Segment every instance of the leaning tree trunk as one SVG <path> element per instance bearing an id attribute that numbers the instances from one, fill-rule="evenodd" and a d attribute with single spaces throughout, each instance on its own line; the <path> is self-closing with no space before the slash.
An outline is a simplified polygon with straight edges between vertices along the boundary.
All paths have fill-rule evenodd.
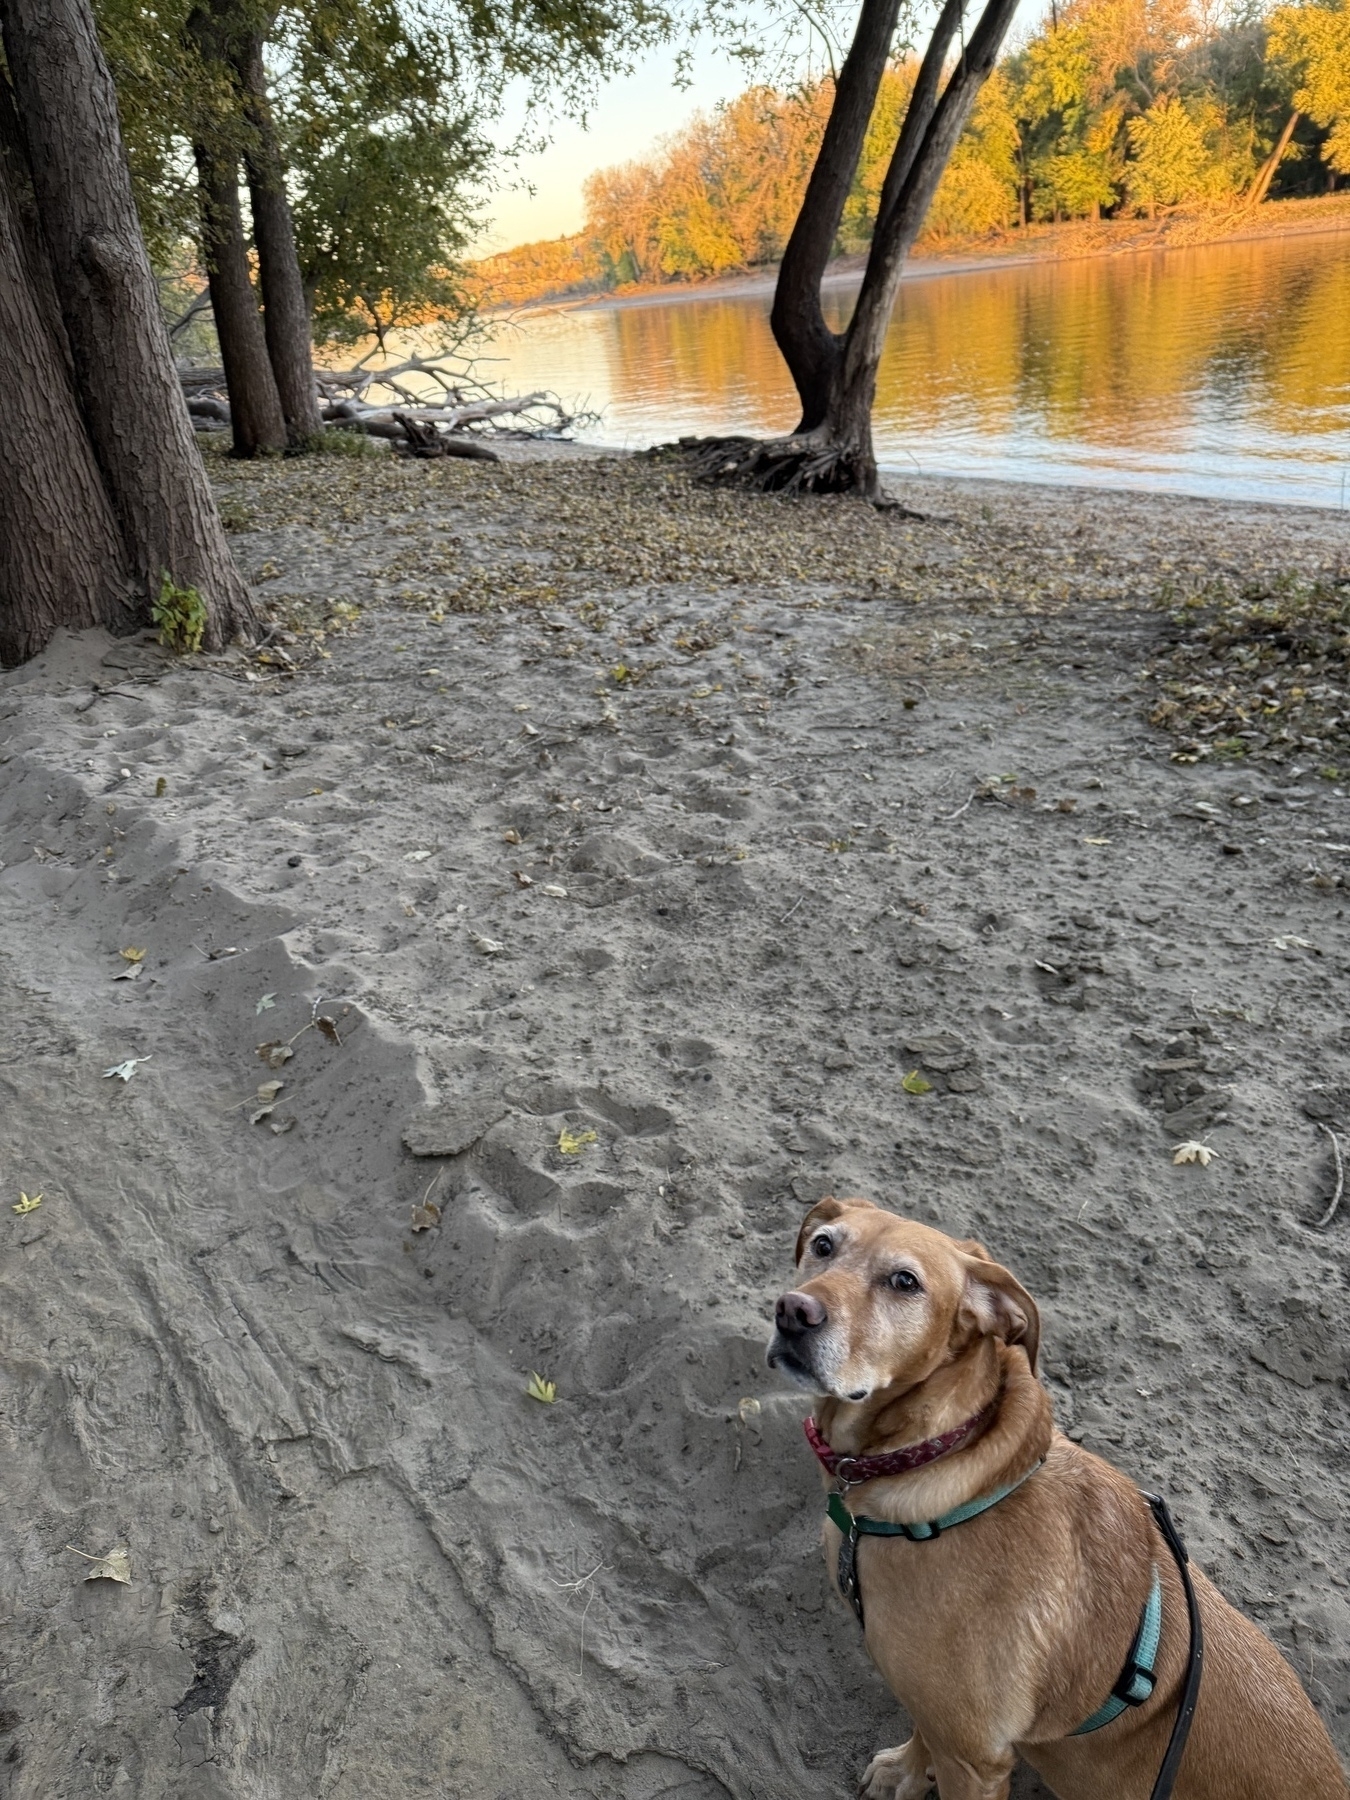
<path id="1" fill-rule="evenodd" d="M 820 285 L 883 72 L 897 13 L 889 0 L 864 0 L 855 38 L 837 88 L 818 161 L 780 275 L 773 313 L 774 331 L 803 403 L 803 419 L 792 437 L 770 442 L 724 437 L 688 445 L 693 469 L 708 479 L 787 491 L 852 492 L 876 499 L 878 486 L 870 423 L 877 373 L 903 265 L 981 87 L 992 70 L 1018 0 L 988 0 L 975 32 L 943 86 L 944 64 L 962 23 L 965 0 L 944 0 L 885 177 L 864 280 L 848 328 L 840 337 L 827 331 L 820 303 Z"/>
<path id="2" fill-rule="evenodd" d="M 772 332 L 796 385 L 803 409 L 798 433 L 812 431 L 824 421 L 842 342 L 824 322 L 821 287 L 855 175 L 890 50 L 901 0 L 865 0 L 850 49 L 838 76 L 832 106 L 815 164 L 780 266 L 771 315 Z"/>
<path id="3" fill-rule="evenodd" d="M 5 397 L 0 412 L 0 610 L 0 666 L 22 662 L 42 649 L 60 625 L 78 629 L 98 625 L 125 632 L 135 625 L 135 594 L 122 542 L 85 429 L 59 339 L 43 318 L 34 285 L 32 247 L 26 244 L 21 204 L 7 159 L 0 163 L 0 391 Z"/>
<path id="4" fill-rule="evenodd" d="M 86 428 L 140 593 L 144 620 L 166 574 L 178 586 L 197 588 L 207 611 L 203 643 L 215 648 L 255 623 L 247 591 L 236 568 L 208 485 L 180 387 L 137 217 L 111 78 L 101 52 L 87 0 L 0 0 L 5 48 Z"/>
<path id="5" fill-rule="evenodd" d="M 875 498 L 878 484 L 870 426 L 877 376 L 905 259 L 921 229 L 938 186 L 980 90 L 992 70 L 1017 7 L 1017 0 L 988 0 L 978 24 L 940 95 L 936 98 L 942 56 L 932 70 L 931 86 L 925 89 L 941 27 L 930 44 L 912 102 L 924 101 L 912 127 L 907 113 L 887 174 L 863 282 L 847 332 L 823 431 L 840 458 L 840 472 L 849 488 Z"/>
<path id="6" fill-rule="evenodd" d="M 229 400 L 234 455 L 247 460 L 261 453 L 284 451 L 288 442 L 286 424 L 251 279 L 242 222 L 237 162 L 200 142 L 193 148 L 197 166 L 202 249 Z"/>
<path id="7" fill-rule="evenodd" d="M 268 98 L 260 45 L 251 40 L 239 74 L 250 130 L 244 146 L 264 312 L 266 340 L 290 442 L 297 447 L 313 441 L 323 430 L 314 375 L 310 322 L 285 183 L 284 159 Z"/>

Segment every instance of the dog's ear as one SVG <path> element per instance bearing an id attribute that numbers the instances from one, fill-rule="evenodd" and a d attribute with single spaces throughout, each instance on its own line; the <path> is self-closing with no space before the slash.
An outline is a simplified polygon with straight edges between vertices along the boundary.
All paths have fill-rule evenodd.
<path id="1" fill-rule="evenodd" d="M 994 1259 L 984 1245 L 974 1238 L 966 1240 L 956 1240 L 956 1247 L 967 1255 L 991 1263 Z"/>
<path id="2" fill-rule="evenodd" d="M 966 1267 L 965 1289 L 958 1312 L 958 1324 L 976 1335 L 994 1336 L 1009 1344 L 1022 1344 L 1034 1376 L 1037 1370 L 1040 1329 L 1039 1311 L 1034 1300 L 1009 1271 L 990 1259 L 982 1247 L 963 1245 Z"/>
<path id="3" fill-rule="evenodd" d="M 873 1202 L 859 1198 L 838 1198 L 826 1195 L 806 1215 L 798 1234 L 794 1256 L 794 1260 L 799 1263 L 810 1235 L 819 1225 L 831 1223 L 852 1208 L 875 1208 Z"/>

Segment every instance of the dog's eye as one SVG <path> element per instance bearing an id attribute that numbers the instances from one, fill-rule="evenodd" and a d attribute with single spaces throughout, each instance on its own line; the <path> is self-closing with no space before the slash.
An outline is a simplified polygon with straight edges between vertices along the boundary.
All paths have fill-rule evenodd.
<path id="1" fill-rule="evenodd" d="M 832 1238 L 827 1234 L 821 1233 L 814 1237 L 811 1244 L 811 1249 L 816 1256 L 824 1258 L 831 1254 L 834 1246 Z"/>
<path id="2" fill-rule="evenodd" d="M 921 1292 L 921 1284 L 916 1276 L 908 1270 L 903 1270 L 894 1271 L 889 1277 L 889 1286 L 896 1291 L 908 1293 Z"/>

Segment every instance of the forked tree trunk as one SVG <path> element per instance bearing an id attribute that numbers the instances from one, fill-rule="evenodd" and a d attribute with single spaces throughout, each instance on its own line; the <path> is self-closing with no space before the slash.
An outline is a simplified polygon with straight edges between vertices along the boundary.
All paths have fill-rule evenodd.
<path id="1" fill-rule="evenodd" d="M 989 0 L 966 47 L 937 99 L 937 82 L 946 48 L 934 59 L 942 26 L 955 1 L 949 0 L 929 47 L 910 108 L 923 101 L 912 128 L 908 113 L 886 177 L 864 279 L 846 335 L 823 432 L 839 450 L 850 488 L 874 498 L 878 482 L 870 427 L 878 370 L 906 258 L 924 222 L 939 183 L 983 85 L 994 67 L 1018 0 Z M 932 88 L 924 87 L 931 66 Z"/>
<path id="2" fill-rule="evenodd" d="M 149 623 L 150 603 L 166 573 L 176 585 L 196 588 L 206 608 L 204 644 L 216 648 L 256 623 L 246 589 L 233 561 L 204 471 L 180 387 L 137 217 L 111 78 L 101 52 L 87 0 L 0 0 L 4 44 L 85 427 L 140 594 L 141 616 Z"/>
<path id="3" fill-rule="evenodd" d="M 22 662 L 42 649 L 60 625 L 80 629 L 99 624 L 123 633 L 135 625 L 135 595 L 124 548 L 86 433 L 60 340 L 41 315 L 20 201 L 8 164 L 0 162 L 0 391 L 5 397 L 0 409 L 0 628 L 0 666 Z"/>
<path id="4" fill-rule="evenodd" d="M 874 498 L 878 488 L 870 422 L 878 369 L 903 265 L 981 87 L 992 69 L 1016 8 L 1016 0 L 987 0 L 977 28 L 943 85 L 944 66 L 963 21 L 964 0 L 943 1 L 884 180 L 866 273 L 846 332 L 833 335 L 824 323 L 820 287 L 884 72 L 898 11 L 892 0 L 864 0 L 853 43 L 838 82 L 819 156 L 781 268 L 772 316 L 774 333 L 803 403 L 802 421 L 791 438 L 772 443 L 724 439 L 693 447 L 694 464 L 711 478 L 795 491 L 852 491 Z"/>
<path id="5" fill-rule="evenodd" d="M 244 145 L 263 304 L 266 342 L 290 442 L 299 447 L 323 433 L 314 374 L 309 315 L 296 248 L 293 222 L 285 185 L 284 159 L 268 98 L 260 45 L 251 40 L 239 72 L 250 130 Z"/>
<path id="6" fill-rule="evenodd" d="M 202 249 L 229 400 L 234 454 L 246 460 L 260 453 L 283 451 L 287 445 L 287 430 L 249 270 L 242 222 L 237 162 L 200 142 L 193 148 L 197 166 Z"/>
<path id="7" fill-rule="evenodd" d="M 847 56 L 837 79 L 831 110 L 803 200 L 782 258 L 771 314 L 771 329 L 797 388 L 803 411 L 798 433 L 812 431 L 824 421 L 842 340 L 829 330 L 822 312 L 821 287 L 857 168 L 898 19 L 900 0 L 866 0 Z"/>

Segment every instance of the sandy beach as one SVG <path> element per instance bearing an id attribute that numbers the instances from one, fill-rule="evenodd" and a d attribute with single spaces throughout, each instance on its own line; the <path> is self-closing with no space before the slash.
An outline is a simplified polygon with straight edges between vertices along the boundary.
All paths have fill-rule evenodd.
<path id="1" fill-rule="evenodd" d="M 0 1791 L 15 1798 L 481 1800 L 844 1800 L 873 1752 L 906 1732 L 820 1562 L 821 1486 L 800 1433 L 805 1404 L 763 1365 L 770 1318 L 804 1209 L 827 1191 L 859 1192 L 991 1247 L 1043 1306 L 1043 1371 L 1063 1429 L 1169 1499 L 1197 1561 L 1278 1643 L 1350 1757 L 1350 1592 L 1342 1517 L 1350 1460 L 1350 1202 L 1320 1231 L 1350 1117 L 1349 787 L 1327 749 L 1178 762 L 1182 740 L 1149 723 L 1178 610 L 1222 581 L 1346 576 L 1350 514 L 1005 484 L 910 481 L 896 491 L 917 519 L 842 500 L 781 501 L 692 488 L 675 465 L 523 448 L 498 465 L 363 458 L 210 466 L 241 564 L 276 631 L 263 651 L 171 661 L 152 641 L 67 636 L 0 680 L 0 1446 L 8 1526 L 0 1546 Z M 114 1545 L 129 1549 L 130 1584 L 82 1577 Z M 1213 1148 L 1208 1166 L 1172 1160 L 1187 1139 Z"/>

